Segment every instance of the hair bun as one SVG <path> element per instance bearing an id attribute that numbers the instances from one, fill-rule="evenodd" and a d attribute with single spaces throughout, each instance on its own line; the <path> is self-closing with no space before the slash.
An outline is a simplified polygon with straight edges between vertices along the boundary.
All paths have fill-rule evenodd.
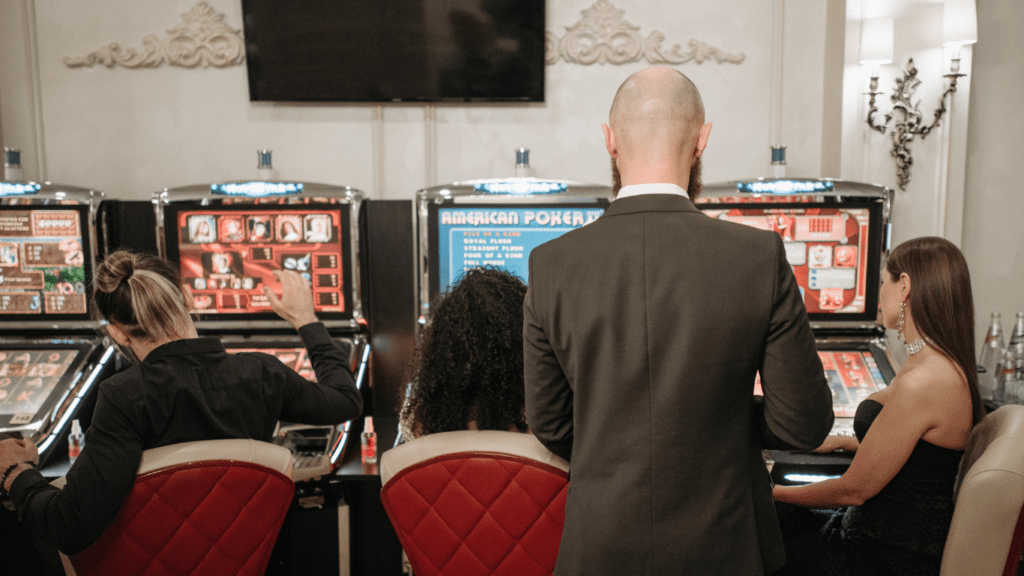
<path id="1" fill-rule="evenodd" d="M 111 254 L 101 263 L 97 270 L 96 277 L 96 285 L 99 290 L 108 293 L 112 292 L 117 289 L 121 283 L 129 279 L 134 275 L 136 254 L 126 251 L 119 251 Z"/>

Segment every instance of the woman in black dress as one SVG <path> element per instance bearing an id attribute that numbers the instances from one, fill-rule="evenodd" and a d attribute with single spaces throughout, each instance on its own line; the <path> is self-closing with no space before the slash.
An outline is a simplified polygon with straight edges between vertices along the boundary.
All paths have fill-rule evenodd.
<path id="1" fill-rule="evenodd" d="M 944 545 L 953 514 L 953 488 L 961 457 L 974 425 L 985 415 L 978 390 L 974 345 L 974 316 L 970 277 L 963 254 L 951 243 L 940 238 L 929 237 L 910 240 L 892 251 L 883 274 L 879 306 L 884 327 L 897 330 L 907 349 L 908 358 L 890 385 L 866 398 L 858 407 L 854 421 L 856 437 L 830 436 L 817 452 L 828 452 L 841 449 L 857 453 L 844 476 L 804 486 L 778 486 L 773 490 L 786 543 L 788 565 L 778 574 L 883 575 L 938 575 Z"/>

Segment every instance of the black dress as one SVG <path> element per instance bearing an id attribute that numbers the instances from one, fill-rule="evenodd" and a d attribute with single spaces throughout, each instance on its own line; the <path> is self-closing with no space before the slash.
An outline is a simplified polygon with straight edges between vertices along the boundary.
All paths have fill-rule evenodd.
<path id="1" fill-rule="evenodd" d="M 834 576 L 879 575 L 938 575 L 944 545 L 953 515 L 953 488 L 963 451 L 943 448 L 920 439 L 906 462 L 896 475 L 880 492 L 860 506 L 853 506 L 835 511 L 815 511 L 780 503 L 776 505 L 786 544 L 788 564 L 778 575 L 824 574 Z M 862 441 L 868 429 L 882 409 L 882 405 L 874 400 L 865 400 L 858 407 L 854 421 L 854 429 L 858 440 Z"/>

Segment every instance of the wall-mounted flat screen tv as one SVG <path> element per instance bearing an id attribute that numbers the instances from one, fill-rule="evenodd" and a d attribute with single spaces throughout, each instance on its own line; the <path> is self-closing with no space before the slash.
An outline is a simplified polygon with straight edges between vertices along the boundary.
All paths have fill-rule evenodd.
<path id="1" fill-rule="evenodd" d="M 300 0 L 292 3 L 278 0 L 242 0 L 250 101 L 384 102 L 388 101 L 457 102 L 487 101 L 540 102 L 544 100 L 545 54 L 545 0 L 389 0 L 385 2 L 358 0 Z"/>

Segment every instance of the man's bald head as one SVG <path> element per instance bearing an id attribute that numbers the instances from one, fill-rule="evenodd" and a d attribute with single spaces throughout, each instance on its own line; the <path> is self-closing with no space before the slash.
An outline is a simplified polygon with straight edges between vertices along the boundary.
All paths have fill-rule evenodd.
<path id="1" fill-rule="evenodd" d="M 658 66 L 645 69 L 633 74 L 619 87 L 612 104 L 609 120 L 609 124 L 616 134 L 623 153 L 649 153 L 658 148 L 675 150 L 693 146 L 696 141 L 698 132 L 704 121 L 704 107 L 698 90 L 689 78 L 672 68 Z"/>

